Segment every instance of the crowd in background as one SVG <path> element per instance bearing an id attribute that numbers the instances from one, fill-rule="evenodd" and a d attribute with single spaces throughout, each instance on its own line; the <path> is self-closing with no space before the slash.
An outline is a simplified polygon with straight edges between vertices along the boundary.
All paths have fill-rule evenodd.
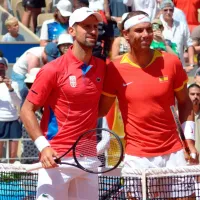
<path id="1" fill-rule="evenodd" d="M 7 113 L 2 109 L 0 104 L 0 122 L 8 122 L 12 121 L 14 123 L 1 124 L 3 130 L 8 130 L 0 133 L 0 139 L 24 138 L 28 137 L 24 128 L 19 126 L 20 122 L 17 114 L 32 84 L 39 69 L 44 65 L 62 55 L 68 50 L 73 43 L 73 39 L 67 32 L 69 25 L 69 17 L 75 9 L 82 7 L 88 7 L 92 10 L 100 13 L 104 21 L 98 25 L 99 35 L 98 40 L 92 54 L 108 62 L 117 58 L 131 50 L 129 44 L 123 36 L 123 31 L 124 27 L 123 20 L 126 19 L 128 13 L 135 10 L 142 10 L 148 14 L 152 22 L 153 33 L 154 37 L 151 46 L 152 49 L 156 49 L 174 54 L 179 57 L 185 70 L 189 74 L 193 72 L 196 68 L 200 66 L 200 24 L 198 18 L 198 9 L 200 9 L 200 0 L 172 0 L 79 0 L 66 0 L 52 1 L 50 13 L 53 13 L 53 18 L 44 21 L 42 27 L 37 27 L 37 17 L 43 12 L 46 5 L 46 0 L 22 0 L 24 11 L 21 22 L 40 37 L 40 46 L 29 49 L 21 55 L 13 67 L 11 77 L 7 77 L 8 82 L 5 86 L 9 89 L 7 93 L 7 105 L 3 105 L 10 109 Z M 194 106 L 196 126 L 196 141 L 200 141 L 200 129 L 198 124 L 200 121 L 200 110 L 199 106 L 200 100 L 200 70 L 198 69 L 194 74 L 194 83 L 189 86 L 188 91 Z M 15 17 L 10 17 L 4 22 L 8 32 L 2 38 L 2 42 L 8 42 L 25 41 L 24 36 L 19 33 L 19 20 Z M 22 157 L 37 157 L 37 151 L 34 146 L 30 141 L 25 141 L 23 147 L 28 150 L 23 152 Z M 10 157 L 15 159 L 17 153 L 18 142 L 14 141 L 10 142 Z M 1 72 L 7 70 L 8 66 L 6 59 L 1 54 L 0 67 Z M 7 11 L 12 12 L 9 0 L 1 0 L 0 3 Z M 38 120 L 41 120 L 42 111 L 38 111 Z M 3 142 L 0 146 L 0 156 L 2 156 Z M 0 95 L 0 103 L 6 97 Z M 198 151 L 200 151 L 200 145 L 196 142 Z M 10 80 L 18 86 L 11 85 Z M 111 123 L 108 128 L 113 128 Z M 166 3 L 171 6 L 165 7 Z M 11 136 L 10 132 L 15 133 Z"/>

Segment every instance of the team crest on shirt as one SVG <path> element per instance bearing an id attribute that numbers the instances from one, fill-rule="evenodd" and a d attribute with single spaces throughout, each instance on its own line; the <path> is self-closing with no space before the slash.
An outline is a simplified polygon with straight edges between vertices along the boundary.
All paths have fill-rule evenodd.
<path id="1" fill-rule="evenodd" d="M 77 81 L 76 76 L 69 76 L 70 86 L 72 87 L 76 87 L 77 85 Z"/>
<path id="2" fill-rule="evenodd" d="M 159 82 L 163 83 L 161 82 L 167 82 L 168 80 L 168 76 L 160 76 L 159 78 Z"/>

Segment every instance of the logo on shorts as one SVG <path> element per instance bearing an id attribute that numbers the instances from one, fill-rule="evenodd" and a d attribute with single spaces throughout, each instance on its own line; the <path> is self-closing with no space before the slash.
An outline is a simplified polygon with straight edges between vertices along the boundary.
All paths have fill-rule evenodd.
<path id="1" fill-rule="evenodd" d="M 77 85 L 77 83 L 76 76 L 69 76 L 70 84 L 71 87 L 76 87 Z"/>
<path id="2" fill-rule="evenodd" d="M 48 194 L 44 194 L 46 193 L 42 194 L 42 197 L 47 198 L 48 198 Z"/>

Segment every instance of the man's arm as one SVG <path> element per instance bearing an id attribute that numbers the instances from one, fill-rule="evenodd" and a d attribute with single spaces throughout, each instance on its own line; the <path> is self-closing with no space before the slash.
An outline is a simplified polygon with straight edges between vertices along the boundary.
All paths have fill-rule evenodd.
<path id="1" fill-rule="evenodd" d="M 26 99 L 21 109 L 20 116 L 21 119 L 28 133 L 32 139 L 34 141 L 43 135 L 36 117 L 35 112 L 35 111 L 39 109 L 39 107 L 30 102 Z M 44 168 L 56 167 L 57 165 L 54 160 L 54 159 L 52 158 L 57 157 L 57 153 L 49 146 L 47 146 L 41 150 L 40 153 L 41 153 L 40 160 L 42 163 Z"/>
<path id="2" fill-rule="evenodd" d="M 189 64 L 192 65 L 194 64 L 194 55 L 195 53 L 193 45 L 192 45 L 188 47 L 188 54 L 189 60 Z"/>
<path id="3" fill-rule="evenodd" d="M 192 103 L 188 95 L 187 88 L 186 84 L 184 87 L 184 88 L 176 92 L 175 91 L 175 95 L 177 99 L 178 104 L 179 118 L 181 123 L 183 123 L 187 121 L 194 121 L 194 115 Z M 198 164 L 198 152 L 195 147 L 195 141 L 191 139 L 186 139 L 186 141 L 191 152 L 191 153 L 195 153 L 197 155 L 196 158 L 197 159 L 192 159 L 190 162 L 194 164 Z"/>
<path id="4" fill-rule="evenodd" d="M 102 117 L 106 115 L 110 109 L 113 104 L 115 100 L 115 97 L 112 97 L 106 96 L 102 94 L 100 100 L 99 106 L 99 110 L 98 117 Z"/>

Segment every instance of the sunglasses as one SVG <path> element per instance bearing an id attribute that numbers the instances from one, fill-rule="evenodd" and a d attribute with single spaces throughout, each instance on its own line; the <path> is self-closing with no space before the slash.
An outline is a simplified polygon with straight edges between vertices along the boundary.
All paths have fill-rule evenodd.
<path id="1" fill-rule="evenodd" d="M 175 10 L 173 9 L 163 9 L 164 12 L 173 12 Z"/>

